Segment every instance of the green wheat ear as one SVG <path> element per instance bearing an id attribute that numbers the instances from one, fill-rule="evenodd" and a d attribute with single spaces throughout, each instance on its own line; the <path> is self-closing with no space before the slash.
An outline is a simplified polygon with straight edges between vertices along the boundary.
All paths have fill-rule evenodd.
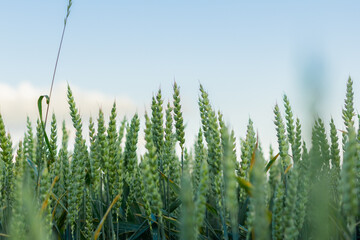
<path id="1" fill-rule="evenodd" d="M 238 231 L 238 211 L 239 207 L 237 197 L 237 190 L 238 186 L 235 171 L 236 167 L 234 159 L 234 153 L 233 142 L 228 132 L 227 128 L 224 126 L 222 127 L 223 145 L 224 150 L 223 159 L 223 169 L 225 193 L 225 202 L 227 210 L 230 216 L 231 228 L 234 239 L 238 239 L 239 234 Z M 235 157 L 236 160 L 236 154 Z"/>
<path id="2" fill-rule="evenodd" d="M 99 163 L 97 160 L 97 151 L 96 153 L 97 148 L 96 144 L 95 125 L 92 117 L 90 117 L 89 120 L 89 138 L 90 150 L 89 154 L 90 166 L 86 166 L 91 176 L 91 185 L 92 183 L 94 189 L 98 188 L 100 182 L 99 177 L 100 176 L 99 169 Z"/>
<path id="3" fill-rule="evenodd" d="M 300 121 L 297 117 L 295 126 L 296 124 L 295 136 L 294 143 L 292 148 L 293 156 L 293 160 L 295 166 L 301 159 L 301 147 L 302 139 L 301 134 L 302 134 Z"/>
<path id="4" fill-rule="evenodd" d="M 289 156 L 288 155 L 288 151 L 289 145 L 288 140 L 285 133 L 285 128 L 278 105 L 276 104 L 274 109 L 275 121 L 274 121 L 276 128 L 280 154 L 282 167 L 284 170 L 289 166 L 290 162 Z"/>
<path id="5" fill-rule="evenodd" d="M 0 115 L 0 147 L 1 151 L 0 154 L 0 158 L 4 164 L 4 167 L 1 179 L 2 180 L 1 185 L 1 207 L 12 206 L 13 194 L 12 190 L 13 188 L 14 183 L 13 172 L 13 164 L 12 159 L 13 161 L 12 143 L 11 139 L 10 134 L 7 134 L 5 130 L 5 126 L 2 117 L 1 113 Z"/>
<path id="6" fill-rule="evenodd" d="M 208 97 L 208 93 L 204 90 L 203 86 L 200 83 L 200 90 L 201 94 L 200 94 L 198 102 L 199 106 L 201 120 L 203 132 L 205 137 L 205 139 L 208 143 L 209 140 L 208 127 L 208 113 L 210 110 L 211 109 Z"/>
<path id="7" fill-rule="evenodd" d="M 68 223 L 70 224 L 72 233 L 74 234 L 75 226 L 75 222 L 79 216 L 79 211 L 81 204 L 84 192 L 83 191 L 85 184 L 85 165 L 88 160 L 88 154 L 86 146 L 82 134 L 82 123 L 80 115 L 78 110 L 76 107 L 74 98 L 71 90 L 68 85 L 68 102 L 70 110 L 70 114 L 72 119 L 73 125 L 76 131 L 75 143 L 74 148 L 74 153 L 73 153 L 70 167 L 71 171 L 71 178 L 69 184 L 69 204 Z"/>
<path id="8" fill-rule="evenodd" d="M 159 182 L 158 173 L 157 174 L 158 168 L 158 164 L 156 152 L 156 149 L 153 142 L 153 138 L 151 128 L 152 130 L 151 122 L 146 113 L 145 116 L 145 138 L 146 142 L 145 147 L 147 151 L 144 158 L 146 158 L 144 172 L 143 170 L 145 183 L 147 189 L 145 197 L 151 204 L 151 212 L 159 216 L 159 221 L 162 225 L 162 211 L 161 213 L 162 206 L 162 202 L 158 187 Z M 151 216 L 147 216 L 150 218 L 151 220 Z"/>
<path id="9" fill-rule="evenodd" d="M 57 151 L 57 127 L 56 118 L 55 114 L 52 114 L 51 128 L 50 141 L 50 145 L 51 151 L 54 155 L 49 154 L 49 150 L 47 158 L 54 161 L 55 162 L 48 161 L 49 165 L 50 163 L 49 169 L 51 176 L 50 180 L 51 182 L 55 179 L 56 175 L 59 179 L 61 176 L 61 163 L 58 156 Z M 53 192 L 58 196 L 60 196 L 60 184 L 56 184 L 54 187 Z"/>
<path id="10" fill-rule="evenodd" d="M 114 102 L 111 112 L 108 129 L 107 132 L 107 136 L 109 152 L 109 159 L 108 164 L 109 162 L 108 171 L 109 191 L 111 196 L 115 197 L 117 195 L 113 193 L 115 191 L 116 179 L 116 175 L 118 159 L 118 145 L 117 141 L 118 139 L 116 121 L 117 114 L 116 111 L 116 103 Z"/>
<path id="11" fill-rule="evenodd" d="M 44 133 L 41 124 L 40 120 L 38 118 L 36 128 L 36 145 L 35 154 L 36 158 L 35 160 L 37 167 L 39 173 L 43 170 L 45 166 L 46 152 L 45 144 Z M 40 178 L 40 174 L 38 174 L 36 181 L 37 182 L 39 183 Z"/>
<path id="12" fill-rule="evenodd" d="M 357 216 L 358 208 L 358 202 L 359 202 L 357 190 L 357 175 L 356 171 L 357 169 L 356 162 L 358 158 L 358 152 L 359 146 L 356 140 L 356 136 L 355 131 L 351 126 L 348 133 L 349 135 L 349 139 L 345 146 L 345 150 L 342 170 L 341 172 L 341 176 L 340 191 L 342 195 L 343 209 L 351 228 L 353 228 L 355 221 L 355 217 Z"/>
<path id="13" fill-rule="evenodd" d="M 195 153 L 195 160 L 194 167 L 192 175 L 194 190 L 198 187 L 200 179 L 201 166 L 204 160 L 206 160 L 205 157 L 205 150 L 203 142 L 203 137 L 202 132 L 200 127 L 194 147 Z"/>
<path id="14" fill-rule="evenodd" d="M 180 144 L 182 150 L 185 142 L 185 136 L 183 118 L 181 109 L 180 98 L 180 87 L 176 84 L 178 83 L 174 82 L 173 89 L 174 93 L 173 94 L 174 114 L 175 125 L 176 131 L 176 137 Z"/>
<path id="15" fill-rule="evenodd" d="M 163 158 L 163 171 L 166 176 L 170 176 L 170 167 L 172 162 L 171 159 L 171 154 L 173 142 L 174 135 L 173 132 L 173 121 L 172 112 L 173 108 L 170 106 L 170 102 L 169 102 L 166 109 L 166 113 L 165 130 L 165 136 Z"/>
<path id="16" fill-rule="evenodd" d="M 52 115 L 51 128 L 50 141 L 50 145 L 51 151 L 54 155 L 55 159 L 51 159 L 52 161 L 56 161 L 57 153 L 57 126 L 56 117 L 54 113 Z M 49 155 L 48 158 L 53 157 Z M 54 162 L 50 162 L 51 165 Z"/>
<path id="17" fill-rule="evenodd" d="M 67 193 L 69 190 L 70 179 L 70 175 L 71 171 L 69 162 L 68 145 L 68 140 L 69 136 L 68 135 L 68 130 L 67 132 L 65 121 L 63 121 L 62 126 L 62 140 L 61 147 L 59 151 L 59 160 L 58 160 L 60 164 L 60 177 L 59 175 L 60 181 L 60 185 L 62 185 L 65 193 Z M 65 194 L 63 200 L 63 201 L 66 207 L 67 204 L 68 196 Z"/>
<path id="18" fill-rule="evenodd" d="M 159 89 L 157 94 L 156 97 L 152 97 L 152 103 L 151 107 L 152 111 L 152 115 L 151 119 L 152 125 L 152 134 L 154 146 L 156 147 L 157 155 L 158 153 L 159 155 L 162 150 L 164 143 L 164 139 L 163 118 L 163 102 L 162 98 L 161 89 Z"/>
<path id="19" fill-rule="evenodd" d="M 294 145 L 295 137 L 295 129 L 293 115 L 289 100 L 286 94 L 283 98 L 285 110 L 286 116 L 285 115 L 288 137 L 289 143 L 292 145 Z"/>
<path id="20" fill-rule="evenodd" d="M 117 160 L 115 167 L 118 169 L 115 169 L 116 178 L 115 187 L 116 194 L 119 194 L 120 197 L 115 206 L 117 219 L 118 218 L 119 220 L 120 213 L 120 209 L 123 197 L 123 189 L 125 176 L 124 171 L 125 173 L 124 166 L 124 155 L 122 151 L 122 147 L 121 145 L 124 135 L 126 120 L 125 116 L 121 123 L 118 136 L 117 143 L 117 157 L 116 162 Z"/>
<path id="21" fill-rule="evenodd" d="M 255 132 L 254 129 L 252 120 L 249 117 L 246 134 L 246 138 L 241 140 L 241 160 L 242 160 L 240 164 L 241 167 L 240 172 L 240 176 L 246 180 L 250 179 L 249 178 L 250 160 L 251 162 L 252 155 L 256 142 Z"/>
<path id="22" fill-rule="evenodd" d="M 98 121 L 97 132 L 96 142 L 97 150 L 97 156 L 99 164 L 100 169 L 106 174 L 107 174 L 108 160 L 108 148 L 106 136 L 106 130 L 104 116 L 102 109 L 99 109 L 98 118 L 97 123 Z"/>
<path id="23" fill-rule="evenodd" d="M 136 152 L 137 150 L 138 134 L 140 125 L 140 121 L 137 114 L 135 114 L 132 119 L 129 127 L 127 132 L 125 145 L 124 156 L 124 167 L 126 171 L 126 181 L 130 184 L 131 184 L 131 180 L 135 167 L 136 164 L 137 166 L 137 156 Z"/>
<path id="24" fill-rule="evenodd" d="M 317 127 L 317 131 L 316 132 L 318 136 L 317 140 L 319 141 L 320 147 L 320 151 L 322 159 L 322 163 L 321 164 L 322 168 L 322 172 L 324 172 L 327 174 L 330 170 L 330 146 L 328 142 L 325 127 L 323 122 L 320 118 L 316 121 L 315 126 L 316 129 Z"/>
<path id="25" fill-rule="evenodd" d="M 128 126 L 127 131 L 124 154 L 123 161 L 119 163 L 123 166 L 123 172 L 121 177 L 123 178 L 129 187 L 129 195 L 126 202 L 126 206 L 125 215 L 128 216 L 128 212 L 131 202 L 130 200 L 135 197 L 135 189 L 134 187 L 136 183 L 135 176 L 136 178 L 136 170 L 138 163 L 137 155 L 136 150 L 137 152 L 138 135 L 140 122 L 137 114 L 135 114 L 131 121 L 130 126 Z M 120 188 L 119 191 L 123 191 Z"/>
<path id="26" fill-rule="evenodd" d="M 347 83 L 346 96 L 345 103 L 344 107 L 342 111 L 344 123 L 346 127 L 346 130 L 349 131 L 349 128 L 354 126 L 354 122 L 353 117 L 355 116 L 354 107 L 354 102 L 353 98 L 354 94 L 353 89 L 353 82 L 350 76 L 349 77 Z"/>

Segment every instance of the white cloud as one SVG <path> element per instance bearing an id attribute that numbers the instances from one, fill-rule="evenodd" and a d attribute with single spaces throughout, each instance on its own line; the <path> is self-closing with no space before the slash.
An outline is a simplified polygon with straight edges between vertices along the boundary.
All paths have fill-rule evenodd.
<path id="1" fill-rule="evenodd" d="M 37 107 L 37 100 L 42 95 L 48 94 L 48 89 L 38 88 L 29 83 L 25 82 L 16 86 L 6 83 L 0 83 L 0 112 L 4 120 L 7 132 L 9 131 L 15 144 L 23 137 L 26 129 L 26 117 L 29 116 L 34 126 L 39 115 Z M 123 96 L 108 96 L 100 92 L 94 90 L 90 91 L 82 89 L 76 86 L 71 85 L 76 104 L 79 110 L 83 120 L 83 132 L 87 133 L 88 122 L 90 115 L 96 120 L 100 107 L 105 115 L 107 120 L 112 107 L 115 100 L 117 105 L 118 121 L 124 116 L 132 116 L 137 110 L 136 106 L 130 98 Z M 60 123 L 65 120 L 69 129 L 72 130 L 71 122 L 67 100 L 67 84 L 64 82 L 54 85 L 53 93 L 50 104 L 49 118 L 48 122 L 50 122 L 51 114 L 56 113 L 58 124 L 58 130 L 62 129 Z M 43 99 L 43 114 L 45 119 L 46 104 Z M 70 131 L 72 136 L 74 131 Z"/>

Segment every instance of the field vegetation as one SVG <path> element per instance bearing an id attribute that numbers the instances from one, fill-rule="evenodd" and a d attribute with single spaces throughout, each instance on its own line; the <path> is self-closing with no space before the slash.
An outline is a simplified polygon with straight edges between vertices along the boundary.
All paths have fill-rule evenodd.
<path id="1" fill-rule="evenodd" d="M 179 85 L 173 84 L 173 98 L 166 106 L 160 90 L 152 97 L 151 112 L 144 114 L 146 153 L 140 156 L 137 150 L 141 118 L 136 114 L 129 119 L 118 120 L 115 102 L 107 122 L 101 109 L 96 120 L 89 118 L 89 129 L 83 130 L 83 122 L 69 86 L 67 91 L 69 110 L 76 133 L 74 146 L 68 147 L 68 127 L 64 122 L 59 126 L 54 113 L 51 118 L 51 131 L 47 134 L 42 115 L 44 95 L 38 99 L 39 118 L 35 124 L 27 120 L 27 131 L 14 152 L 14 145 L 0 114 L 0 238 L 6 239 L 216 239 L 359 239 L 360 167 L 360 128 L 355 126 L 355 114 L 353 99 L 353 81 L 348 78 L 345 102 L 342 113 L 345 129 L 339 131 L 331 118 L 328 134 L 322 118 L 316 119 L 313 125 L 311 143 L 307 145 L 302 137 L 300 120 L 294 118 L 289 99 L 285 94 L 283 100 L 285 113 L 281 112 L 277 104 L 274 108 L 274 121 L 279 147 L 270 148 L 270 155 L 265 157 L 250 118 L 246 130 L 246 137 L 240 140 L 240 153 L 236 151 L 236 134 L 225 125 L 221 112 L 214 109 L 210 103 L 208 94 L 200 84 L 199 104 L 201 123 L 193 148 L 185 148 L 185 129 L 182 115 Z M 82 134 L 88 131 L 88 137 Z M 175 153 L 178 146 L 180 153 Z"/>

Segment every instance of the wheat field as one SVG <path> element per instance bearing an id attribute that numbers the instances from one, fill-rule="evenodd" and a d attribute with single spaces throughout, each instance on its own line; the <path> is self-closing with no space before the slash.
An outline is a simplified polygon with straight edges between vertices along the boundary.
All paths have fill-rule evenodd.
<path id="1" fill-rule="evenodd" d="M 319 118 L 314 121 L 311 142 L 307 145 L 303 139 L 300 120 L 294 118 L 289 99 L 285 94 L 283 100 L 285 112 L 281 112 L 278 105 L 274 105 L 274 122 L 279 146 L 270 149 L 270 155 L 265 157 L 250 118 L 245 138 L 240 140 L 240 153 L 236 151 L 236 134 L 224 123 L 222 113 L 211 106 L 207 91 L 201 85 L 198 103 L 201 123 L 193 148 L 185 148 L 185 130 L 181 107 L 180 88 L 175 82 L 173 88 L 173 99 L 165 106 L 160 89 L 152 98 L 151 109 L 142 120 L 137 114 L 128 119 L 118 120 L 115 102 L 111 111 L 109 120 L 104 119 L 104 114 L 100 108 L 97 119 L 89 118 L 89 129 L 85 130 L 70 86 L 67 91 L 69 110 L 74 126 L 59 125 L 54 113 L 51 118 L 51 131 L 47 134 L 42 114 L 42 103 L 45 98 L 40 96 L 38 103 L 40 116 L 35 124 L 27 120 L 27 129 L 15 152 L 14 145 L 0 114 L 0 229 L 0 239 L 223 239 L 360 239 L 359 219 L 360 177 L 360 128 L 355 126 L 355 112 L 353 100 L 353 82 L 349 77 L 342 115 L 345 129 L 339 130 L 332 119 L 328 124 Z M 141 155 L 137 150 L 141 120 L 145 122 L 146 153 Z M 70 126 L 76 130 L 74 146 L 68 146 Z M 326 131 L 325 125 L 329 125 L 330 133 Z M 182 149 L 177 155 L 176 147 Z M 58 142 L 59 130 L 62 137 Z M 88 136 L 83 135 L 83 131 L 88 132 Z"/>

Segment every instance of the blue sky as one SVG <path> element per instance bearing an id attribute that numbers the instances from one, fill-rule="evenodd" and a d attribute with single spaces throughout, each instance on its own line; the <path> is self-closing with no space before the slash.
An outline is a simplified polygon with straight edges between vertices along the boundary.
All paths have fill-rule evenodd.
<path id="1" fill-rule="evenodd" d="M 350 74 L 354 80 L 355 94 L 360 85 L 360 24 L 360 1 L 156 1 L 74 0 L 55 81 L 59 84 L 66 82 L 83 92 L 78 96 L 91 96 L 85 92 L 98 93 L 105 102 L 95 106 L 91 114 L 96 115 L 96 108 L 110 103 L 111 99 L 126 99 L 135 110 L 140 111 L 150 103 L 151 97 L 161 86 L 166 99 L 170 97 L 174 78 L 181 87 L 185 120 L 188 124 L 188 135 L 194 135 L 199 123 L 197 104 L 199 82 L 208 90 L 213 105 L 223 111 L 226 121 L 235 129 L 237 136 L 243 136 L 248 118 L 252 118 L 265 145 L 276 141 L 272 111 L 276 102 L 280 103 L 284 92 L 290 97 L 296 117 L 306 118 L 305 104 L 311 91 L 316 94 L 324 118 L 334 117 L 341 127 L 341 113 L 347 78 Z M 47 93 L 49 87 L 66 9 L 67 1 L 14 0 L 0 2 L 0 83 L 12 89 L 15 95 L 20 93 L 20 85 L 25 83 L 35 93 Z M 0 109 L 5 116 L 9 103 L 3 95 L 0 104 Z M 18 128 L 13 119 L 8 118 L 9 128 Z M 64 91 L 59 85 L 54 91 Z M 19 97 L 19 101 L 33 101 Z M 313 78 L 319 80 L 315 83 L 308 80 Z"/>

